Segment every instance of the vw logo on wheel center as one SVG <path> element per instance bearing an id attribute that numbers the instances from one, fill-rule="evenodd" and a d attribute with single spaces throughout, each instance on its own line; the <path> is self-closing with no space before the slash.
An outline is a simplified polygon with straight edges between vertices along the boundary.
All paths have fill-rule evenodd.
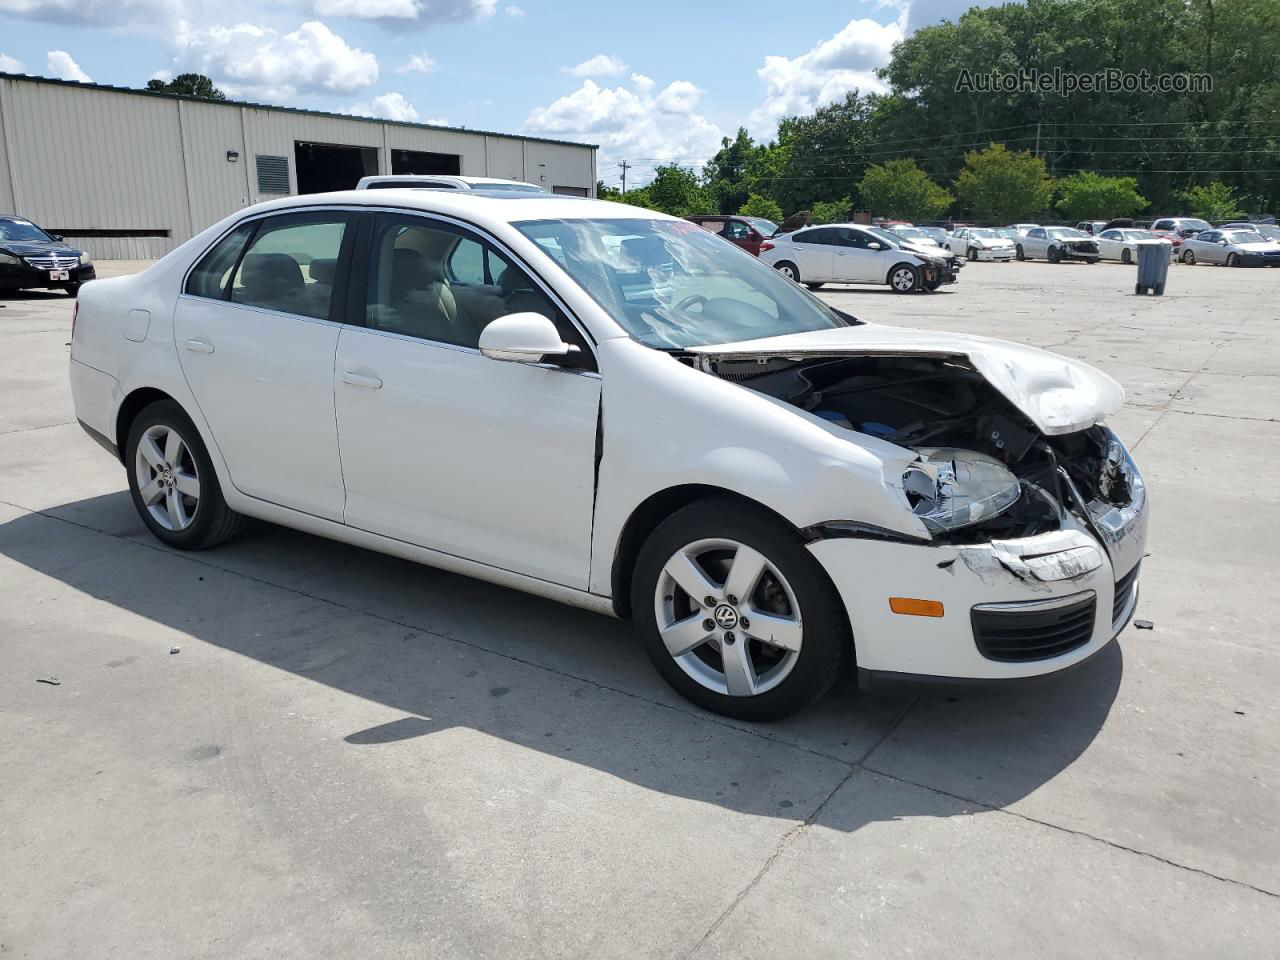
<path id="1" fill-rule="evenodd" d="M 717 606 L 714 612 L 714 619 L 719 627 L 726 630 L 732 629 L 737 626 L 739 618 L 737 612 L 734 607 L 726 603 Z"/>

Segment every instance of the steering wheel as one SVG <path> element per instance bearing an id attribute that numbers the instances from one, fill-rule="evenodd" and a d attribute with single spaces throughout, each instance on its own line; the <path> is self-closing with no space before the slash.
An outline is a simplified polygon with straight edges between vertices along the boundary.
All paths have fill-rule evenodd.
<path id="1" fill-rule="evenodd" d="M 681 300 L 675 307 L 676 311 L 684 312 L 686 309 L 695 305 L 706 305 L 709 299 L 704 296 L 699 294 L 693 294 Z"/>

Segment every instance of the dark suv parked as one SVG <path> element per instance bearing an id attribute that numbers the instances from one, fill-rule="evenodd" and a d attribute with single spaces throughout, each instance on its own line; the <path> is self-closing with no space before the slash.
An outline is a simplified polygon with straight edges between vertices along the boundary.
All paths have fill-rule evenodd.
<path id="1" fill-rule="evenodd" d="M 58 236 L 50 234 L 28 220 L 13 216 L 0 216 L 0 290 L 14 290 L 26 288 L 62 289 L 74 297 L 84 282 L 94 279 L 96 275 L 90 256 L 68 245 Z"/>

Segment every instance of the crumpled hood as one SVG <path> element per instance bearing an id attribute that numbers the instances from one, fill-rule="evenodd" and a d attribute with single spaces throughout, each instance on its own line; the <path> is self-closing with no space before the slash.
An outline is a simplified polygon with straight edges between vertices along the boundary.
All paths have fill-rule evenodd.
<path id="1" fill-rule="evenodd" d="M 924 241 L 899 239 L 900 245 L 909 252 L 944 259 L 954 259 L 954 253 L 947 248 L 935 245 Z"/>
<path id="2" fill-rule="evenodd" d="M 1124 389 L 1113 378 L 1082 362 L 1033 347 L 972 335 L 869 324 L 724 344 L 689 348 L 690 352 L 714 358 L 849 356 L 902 356 L 953 357 L 966 361 L 1046 435 L 1063 435 L 1086 429 L 1116 412 L 1124 402 Z"/>

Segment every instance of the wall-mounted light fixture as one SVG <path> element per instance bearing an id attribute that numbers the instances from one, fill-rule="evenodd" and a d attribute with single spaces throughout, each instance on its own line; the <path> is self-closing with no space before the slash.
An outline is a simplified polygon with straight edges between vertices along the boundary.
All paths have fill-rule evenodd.
<path id="1" fill-rule="evenodd" d="M 227 162 L 234 163 L 238 161 L 239 157 L 239 152 L 232 150 L 226 151 L 226 158 Z"/>

